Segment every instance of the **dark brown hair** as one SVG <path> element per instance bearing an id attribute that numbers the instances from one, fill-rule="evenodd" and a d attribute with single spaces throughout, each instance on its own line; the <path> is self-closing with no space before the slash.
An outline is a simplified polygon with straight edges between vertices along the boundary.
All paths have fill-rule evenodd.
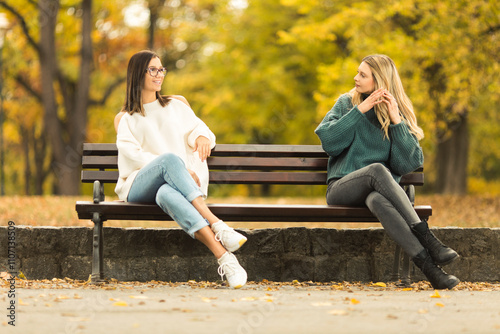
<path id="1" fill-rule="evenodd" d="M 150 62 L 154 57 L 159 58 L 157 54 L 149 50 L 143 50 L 133 55 L 129 61 L 127 71 L 127 80 L 126 99 L 124 104 L 122 110 L 132 114 L 137 112 L 144 116 L 144 110 L 142 100 L 142 90 L 144 86 L 145 77 L 148 66 Z M 161 105 L 164 107 L 169 103 L 171 97 L 161 95 L 160 92 L 156 92 L 156 97 Z"/>

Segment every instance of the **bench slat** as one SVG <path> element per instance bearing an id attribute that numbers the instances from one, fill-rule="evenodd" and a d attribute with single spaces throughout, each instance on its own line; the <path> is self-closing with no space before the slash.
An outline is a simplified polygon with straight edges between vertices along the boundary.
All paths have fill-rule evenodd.
<path id="1" fill-rule="evenodd" d="M 88 169 L 118 169 L 118 157 L 116 156 L 83 156 L 82 159 L 82 167 Z"/>
<path id="2" fill-rule="evenodd" d="M 83 150 L 82 154 L 85 156 L 99 155 L 102 156 L 102 155 L 109 156 L 117 155 L 117 147 L 115 143 L 84 143 L 83 146 Z"/>
<path id="3" fill-rule="evenodd" d="M 325 157 L 326 153 L 322 149 L 320 145 L 280 145 L 240 144 L 217 144 L 215 148 L 212 151 L 212 156 L 241 156 L 276 157 Z M 117 148 L 115 143 L 83 143 L 83 155 L 117 155 Z"/>
<path id="4" fill-rule="evenodd" d="M 212 152 L 212 156 L 244 156 L 267 157 L 325 157 L 326 154 L 320 145 L 281 145 L 265 144 L 267 145 L 259 144 L 217 144 Z"/>
<path id="5" fill-rule="evenodd" d="M 288 184 L 317 185 L 326 185 L 326 173 L 305 173 L 283 172 L 278 173 L 274 172 L 210 172 L 209 177 L 210 175 L 209 181 L 213 184 Z M 88 170 L 86 171 L 82 171 L 82 176 L 81 178 L 83 183 L 93 183 L 96 179 L 103 183 L 116 183 L 119 175 L 117 171 L 104 171 Z"/>
<path id="6" fill-rule="evenodd" d="M 209 157 L 208 164 L 210 169 L 229 170 L 233 169 L 242 170 L 319 170 L 326 171 L 327 165 L 327 158 L 265 158 L 243 157 Z M 89 169 L 117 169 L 117 156 L 82 156 L 82 167 Z"/>
<path id="7" fill-rule="evenodd" d="M 326 172 L 316 173 L 312 172 L 310 173 L 300 172 L 302 173 L 294 172 L 210 172 L 209 177 L 210 183 L 215 184 L 290 184 L 313 185 L 326 185 Z"/>
<path id="8" fill-rule="evenodd" d="M 274 205 L 252 204 L 208 204 L 208 206 L 215 215 L 224 220 L 229 221 L 300 222 L 373 222 L 378 221 L 366 207 L 354 207 L 319 205 Z M 166 221 L 173 220 L 155 204 L 131 203 L 117 201 L 111 202 L 101 202 L 99 205 L 89 201 L 77 201 L 76 206 L 79 219 L 92 219 L 93 212 L 99 212 L 104 220 L 151 220 Z M 414 207 L 420 218 L 429 218 L 432 214 L 432 207 L 423 205 Z"/>
<path id="9" fill-rule="evenodd" d="M 208 163 L 210 170 L 270 170 L 302 170 L 306 171 L 317 170 L 326 171 L 328 160 L 325 158 L 267 158 L 261 157 L 257 158 L 251 157 L 212 157 L 208 159 Z"/>
<path id="10" fill-rule="evenodd" d="M 318 185 L 326 185 L 326 172 L 312 172 L 306 173 L 300 172 L 253 172 L 211 171 L 209 175 L 210 177 L 209 181 L 213 184 L 283 184 Z M 82 183 L 93 183 L 96 179 L 103 183 L 116 183 L 119 175 L 117 171 L 108 171 L 84 170 L 81 174 Z M 403 176 L 400 182 L 403 186 L 412 184 L 418 186 L 424 185 L 424 174 L 420 173 L 412 173 Z"/>

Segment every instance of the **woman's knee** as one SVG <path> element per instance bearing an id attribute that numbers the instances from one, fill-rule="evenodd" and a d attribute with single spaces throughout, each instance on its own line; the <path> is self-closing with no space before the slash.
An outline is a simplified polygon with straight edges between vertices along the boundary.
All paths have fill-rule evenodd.
<path id="1" fill-rule="evenodd" d="M 184 163 L 182 159 L 178 156 L 172 153 L 165 153 L 159 156 L 160 163 L 161 161 L 162 166 L 168 167 L 169 166 L 184 166 Z"/>
<path id="2" fill-rule="evenodd" d="M 368 166 L 370 173 L 375 179 L 380 180 L 386 179 L 388 178 L 392 179 L 392 175 L 387 167 L 380 163 L 375 163 Z"/>
<path id="3" fill-rule="evenodd" d="M 175 190 L 166 184 L 165 184 L 159 188 L 156 194 L 155 201 L 160 207 L 169 206 L 170 202 L 172 201 L 172 197 L 175 196 Z"/>

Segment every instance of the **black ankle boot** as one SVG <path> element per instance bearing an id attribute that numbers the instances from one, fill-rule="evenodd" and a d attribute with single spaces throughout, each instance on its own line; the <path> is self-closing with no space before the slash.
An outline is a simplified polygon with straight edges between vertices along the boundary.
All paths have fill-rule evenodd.
<path id="1" fill-rule="evenodd" d="M 435 264 L 432 258 L 425 249 L 412 259 L 416 266 L 422 271 L 429 281 L 434 289 L 451 289 L 457 285 L 461 281 L 456 277 L 446 273 L 442 268 Z"/>
<path id="2" fill-rule="evenodd" d="M 436 237 L 429 228 L 427 223 L 425 220 L 413 226 L 411 229 L 413 233 L 417 238 L 423 246 L 423 247 L 427 249 L 430 255 L 436 264 L 445 265 L 450 263 L 459 257 L 459 256 L 454 250 L 447 246 L 446 246 L 438 239 Z"/>

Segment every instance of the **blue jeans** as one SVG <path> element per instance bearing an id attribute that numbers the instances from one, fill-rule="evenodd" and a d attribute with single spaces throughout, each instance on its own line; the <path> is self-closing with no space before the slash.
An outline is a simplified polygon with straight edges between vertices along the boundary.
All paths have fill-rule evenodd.
<path id="1" fill-rule="evenodd" d="M 404 190 L 393 178 L 389 170 L 383 165 L 379 163 L 375 163 L 362 168 L 347 175 L 338 180 L 329 182 L 326 198 L 329 205 L 338 205 L 367 206 L 373 214 L 377 217 L 388 234 L 393 240 L 401 246 L 410 257 L 414 257 L 424 249 L 409 227 L 421 221 L 416 213 Z"/>
<path id="2" fill-rule="evenodd" d="M 194 238 L 194 233 L 209 224 L 201 215 L 191 203 L 195 199 L 203 194 L 189 173 L 184 163 L 181 158 L 174 154 L 167 153 L 160 156 L 141 169 L 137 175 L 131 187 L 127 200 L 131 202 L 156 203 L 159 206 L 175 220 L 184 231 Z"/>

